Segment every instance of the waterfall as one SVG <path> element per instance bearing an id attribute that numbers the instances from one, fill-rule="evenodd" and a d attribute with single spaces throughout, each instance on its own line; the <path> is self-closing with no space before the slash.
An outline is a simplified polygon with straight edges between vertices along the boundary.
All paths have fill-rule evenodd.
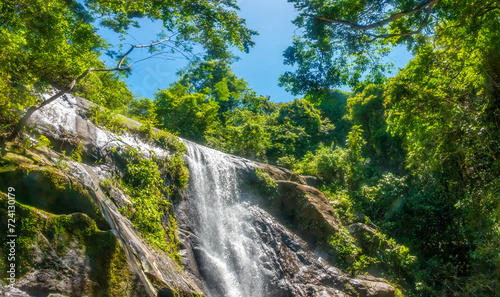
<path id="1" fill-rule="evenodd" d="M 312 251 L 307 243 L 291 231 L 265 210 L 269 207 L 264 200 L 258 197 L 252 186 L 250 171 L 258 165 L 247 160 L 219 152 L 185 140 L 187 150 L 185 159 L 190 172 L 189 183 L 184 200 L 177 208 L 180 235 L 183 246 L 181 253 L 186 270 L 199 280 L 205 296 L 210 297 L 273 297 L 340 296 L 344 297 L 352 295 L 369 296 L 394 296 L 394 288 L 385 283 L 373 278 L 366 282 L 360 279 L 350 278 L 337 268 L 330 266 L 327 262 Z M 299 184 L 284 182 L 294 187 Z M 382 295 L 378 291 L 384 291 Z"/>
<path id="2" fill-rule="evenodd" d="M 253 224 L 249 203 L 245 201 L 238 171 L 247 166 L 244 162 L 233 157 L 208 148 L 186 142 L 187 149 L 186 158 L 190 173 L 189 184 L 186 195 L 189 206 L 187 212 L 192 221 L 191 226 L 198 242 L 197 259 L 200 274 L 206 290 L 206 295 L 211 297 L 228 296 L 236 297 L 259 296 L 265 296 L 264 288 L 266 280 L 264 276 L 263 265 L 267 256 L 265 248 L 261 243 L 260 237 Z"/>
<path id="3" fill-rule="evenodd" d="M 43 135 L 64 143 L 69 135 L 77 135 L 92 156 L 104 156 L 104 163 L 91 165 L 69 162 L 68 173 L 94 197 L 106 219 L 123 247 L 131 272 L 140 280 L 137 287 L 134 282 L 127 294 L 137 291 L 139 296 L 169 296 L 176 295 L 191 296 L 193 292 L 201 292 L 208 297 L 308 297 L 361 295 L 359 296 L 394 296 L 395 289 L 382 280 L 363 276 L 363 279 L 350 278 L 337 268 L 331 266 L 314 252 L 324 255 L 312 239 L 321 239 L 319 231 L 335 227 L 334 211 L 324 196 L 316 189 L 292 181 L 288 178 L 278 180 L 280 191 L 279 197 L 255 197 L 257 191 L 249 187 L 255 186 L 255 176 L 249 172 L 260 165 L 186 141 L 187 152 L 185 157 L 190 173 L 189 185 L 184 199 L 172 203 L 177 217 L 179 236 L 179 252 L 182 258 L 183 269 L 170 258 L 156 251 L 145 243 L 129 220 L 118 209 L 128 198 L 119 191 L 113 191 L 116 195 L 106 196 L 99 185 L 104 178 L 109 178 L 111 170 L 122 168 L 122 160 L 112 157 L 112 148 L 135 147 L 147 154 L 165 157 L 169 152 L 146 141 L 131 133 L 118 135 L 95 126 L 83 117 L 92 105 L 83 99 L 69 94 L 64 99 L 54 102 L 52 106 L 39 110 L 32 115 L 29 125 Z M 43 277 L 49 274 L 60 275 L 61 271 L 56 264 L 56 270 L 34 270 L 19 280 L 27 289 L 42 290 L 59 287 L 61 279 Z M 47 254 L 44 249 L 37 259 L 52 267 L 55 259 L 64 265 L 65 261 L 51 252 Z M 56 292 L 70 296 L 72 288 L 80 287 L 82 278 L 70 277 L 75 283 L 68 282 L 71 286 Z M 313 249 L 291 230 L 303 235 L 305 230 L 312 230 L 317 236 L 308 236 Z M 57 156 L 56 152 L 50 150 L 47 156 Z M 40 278 L 32 273 L 42 273 Z M 269 214 L 266 210 L 271 211 L 277 218 Z"/>

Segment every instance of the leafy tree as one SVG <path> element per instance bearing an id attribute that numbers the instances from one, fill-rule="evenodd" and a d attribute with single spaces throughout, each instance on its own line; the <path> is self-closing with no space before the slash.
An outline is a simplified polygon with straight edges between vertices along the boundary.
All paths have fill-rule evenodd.
<path id="1" fill-rule="evenodd" d="M 203 141 L 205 134 L 211 125 L 218 121 L 219 104 L 212 99 L 207 99 L 207 95 L 200 93 L 192 93 L 187 92 L 187 88 L 178 83 L 174 83 L 169 89 L 163 90 L 159 90 L 155 95 L 155 106 L 156 116 L 160 126 L 170 131 L 177 132 L 182 136 L 195 141 Z"/>
<path id="2" fill-rule="evenodd" d="M 405 173 L 405 152 L 402 147 L 402 143 L 400 137 L 391 135 L 387 130 L 386 117 L 387 110 L 384 105 L 384 97 L 385 85 L 381 84 L 367 84 L 351 97 L 348 100 L 347 106 L 348 110 L 348 119 L 355 125 L 360 125 L 363 131 L 363 138 L 368 142 L 364 149 L 364 155 L 370 158 L 371 167 L 374 175 L 379 177 L 383 174 L 390 172 L 400 175 Z"/>
<path id="3" fill-rule="evenodd" d="M 4 1 L 1 5 L 2 20 L 0 24 L 2 39 L 8 46 L 2 48 L 0 73 L 5 81 L 1 100 L 8 104 L 3 110 L 5 117 L 13 118 L 12 108 L 21 110 L 37 101 L 32 95 L 29 100 L 22 102 L 26 95 L 33 94 L 34 87 L 43 88 L 50 84 L 59 87 L 62 91 L 43 103 L 35 104 L 18 124 L 12 136 L 16 137 L 31 113 L 55 100 L 66 92 L 73 90 L 74 86 L 92 72 L 129 72 L 133 63 L 126 59 L 132 50 L 141 47 L 149 47 L 150 56 L 178 52 L 189 52 L 193 42 L 202 45 L 211 56 L 218 57 L 228 56 L 227 45 L 236 46 L 246 52 L 253 44 L 251 37 L 257 33 L 245 27 L 245 22 L 236 15 L 237 6 L 234 1 L 205 0 L 201 1 L 109 1 L 90 0 L 82 3 L 72 1 L 30 1 Z M 120 34 L 125 34 L 130 26 L 138 26 L 138 19 L 147 18 L 163 22 L 164 32 L 159 32 L 159 39 L 147 46 L 133 46 L 121 53 L 108 52 L 117 59 L 116 67 L 107 69 L 99 59 L 100 52 L 106 48 L 105 42 L 96 34 L 96 30 L 92 24 L 96 18 L 100 18 L 102 26 L 108 27 Z M 100 92 L 102 96 L 95 94 L 95 100 L 108 94 Z M 110 81 L 110 76 L 104 75 L 105 80 Z M 120 88 L 124 85 L 114 84 Z M 111 81 L 117 80 L 111 76 Z"/>
<path id="4" fill-rule="evenodd" d="M 496 36 L 500 28 L 498 1 L 448 1 L 444 0 L 387 2 L 381 1 L 361 2 L 351 1 L 291 0 L 300 12 L 295 22 L 302 30 L 285 53 L 285 63 L 299 66 L 295 72 L 286 72 L 279 81 L 295 94 L 305 94 L 315 102 L 323 99 L 332 86 L 349 85 L 355 88 L 355 94 L 348 102 L 350 120 L 356 125 L 361 125 L 368 143 L 364 154 L 376 160 L 377 170 L 385 169 L 405 174 L 404 170 L 396 170 L 400 157 L 392 158 L 401 154 L 397 138 L 401 139 L 406 155 L 405 166 L 410 175 L 399 178 L 387 174 L 372 188 L 359 183 L 350 190 L 359 193 L 351 197 L 387 231 L 410 246 L 419 259 L 419 270 L 414 273 L 419 286 L 409 285 L 415 293 L 426 295 L 475 295 L 488 296 L 498 295 L 498 270 L 500 237 L 498 233 L 500 204 L 496 198 L 500 192 L 499 181 L 499 110 L 500 44 Z M 380 60 L 395 45 L 406 45 L 416 57 L 394 79 L 384 80 L 383 73 L 387 67 Z M 362 77 L 367 74 L 368 83 L 361 83 Z M 384 155 L 391 153 L 390 157 L 384 165 Z M 386 128 L 394 135 L 387 135 Z"/>
<path id="5" fill-rule="evenodd" d="M 321 100 L 313 96 L 306 96 L 305 99 L 311 102 L 315 102 L 315 107 L 321 111 L 321 115 L 326 118 L 335 126 L 335 130 L 333 131 L 332 138 L 336 143 L 342 144 L 345 140 L 352 126 L 347 117 L 348 112 L 347 101 L 351 94 L 338 90 L 329 90 L 320 97 Z"/>
<path id="6" fill-rule="evenodd" d="M 241 100 L 241 105 L 243 109 L 249 110 L 256 114 L 265 114 L 269 115 L 273 113 L 277 110 L 277 105 L 270 100 L 270 96 L 258 96 L 255 91 L 247 91 L 244 95 Z"/>
<path id="7" fill-rule="evenodd" d="M 0 80 L 2 85 L 0 91 L 1 111 L 4 121 L 9 122 L 13 121 L 25 107 L 34 104 L 38 99 L 34 94 L 34 89 L 44 87 L 51 83 L 57 86 L 62 86 L 68 83 L 68 78 L 76 77 L 87 67 L 97 67 L 101 66 L 98 58 L 99 54 L 97 50 L 105 46 L 105 42 L 95 34 L 95 30 L 90 24 L 91 18 L 81 8 L 78 4 L 72 2 L 52 1 L 3 1 L 0 5 L 0 41 L 3 45 L 0 50 Z"/>
<path id="8" fill-rule="evenodd" d="M 269 153 L 270 160 L 275 160 L 286 155 L 292 155 L 297 158 L 304 156 L 307 151 L 316 149 L 320 142 L 329 142 L 328 136 L 335 127 L 329 121 L 321 117 L 320 111 L 310 103 L 304 100 L 296 100 L 292 102 L 281 105 L 273 118 L 271 125 L 273 126 L 272 137 L 274 140 L 274 146 Z"/>
<path id="9" fill-rule="evenodd" d="M 181 77 L 179 81 L 181 85 L 188 87 L 190 92 L 205 93 L 218 103 L 220 107 L 219 114 L 221 121 L 226 122 L 225 113 L 234 111 L 238 107 L 241 102 L 241 98 L 249 91 L 248 83 L 243 79 L 238 78 L 233 72 L 229 64 L 232 61 L 224 60 L 217 60 L 197 61 L 185 69 L 178 72 Z"/>
<path id="10" fill-rule="evenodd" d="M 500 237 L 496 231 L 500 225 L 498 211 L 500 204 L 496 198 L 500 191 L 498 158 L 500 150 L 500 143 L 497 136 L 499 132 L 499 94 L 498 79 L 500 75 L 499 59 L 500 45 L 495 32 L 499 32 L 500 26 L 498 6 L 472 7 L 476 12 L 481 11 L 481 17 L 464 23 L 458 19 L 436 29 L 440 34 L 435 39 L 435 43 L 423 46 L 417 51 L 415 59 L 388 84 L 386 103 L 389 108 L 388 120 L 390 130 L 404 138 L 404 144 L 408 152 L 407 160 L 409 168 L 422 177 L 434 177 L 441 193 L 438 200 L 443 200 L 454 207 L 447 212 L 443 211 L 440 215 L 456 214 L 454 226 L 460 226 L 461 237 L 448 244 L 454 251 L 449 253 L 455 257 L 449 262 L 443 260 L 440 265 L 435 265 L 431 278 L 438 288 L 454 290 L 468 294 L 499 294 L 490 283 L 498 279 L 498 274 L 491 272 L 498 268 L 499 255 L 498 244 Z M 450 270 L 461 277 L 453 280 L 447 275 Z M 430 210 L 434 209 L 431 203 L 420 203 Z M 426 223 L 433 224 L 433 218 L 427 218 Z M 452 25 L 454 29 L 453 35 L 448 34 Z M 440 234 L 442 242 L 449 239 Z M 437 256 L 439 250 L 434 250 L 433 257 Z M 434 259 L 428 255 L 429 262 Z"/>
<path id="11" fill-rule="evenodd" d="M 265 161 L 270 139 L 269 115 L 276 110 L 276 105 L 270 101 L 268 97 L 258 96 L 255 91 L 249 88 L 246 81 L 237 77 L 232 71 L 228 60 L 208 60 L 193 63 L 188 67 L 178 72 L 180 79 L 168 89 L 157 93 L 156 98 L 156 112 L 158 121 L 169 130 L 178 132 L 182 136 L 190 139 L 199 141 L 211 147 L 231 153 L 258 160 Z"/>
<path id="12" fill-rule="evenodd" d="M 134 98 L 127 112 L 128 115 L 134 118 L 145 119 L 143 120 L 155 118 L 157 113 L 156 109 L 156 105 L 154 101 L 149 98 L 145 98 L 139 97 L 138 98 Z"/>
<path id="13" fill-rule="evenodd" d="M 368 74 L 370 80 L 375 82 L 380 79 L 380 74 L 388 71 L 387 66 L 380 60 L 396 45 L 404 45 L 415 51 L 427 43 L 428 38 L 444 34 L 453 37 L 456 26 L 463 27 L 472 34 L 480 27 L 487 14 L 491 13 L 495 14 L 498 9 L 498 2 L 493 0 L 469 1 L 426 0 L 420 1 L 408 0 L 392 2 L 382 1 L 357 2 L 353 1 L 294 0 L 289 0 L 300 13 L 294 22 L 301 30 L 301 34 L 295 37 L 293 43 L 285 52 L 285 64 L 296 65 L 298 70 L 285 72 L 279 82 L 294 94 L 307 93 L 318 96 L 330 88 L 342 85 L 357 86 L 364 74 Z"/>
<path id="14" fill-rule="evenodd" d="M 248 158 L 262 161 L 266 161 L 266 151 L 270 144 L 270 134 L 267 127 L 268 115 L 256 114 L 249 110 L 243 109 L 238 109 L 230 115 L 224 126 L 219 122 L 214 125 L 212 125 L 206 136 L 207 144 L 212 147 L 222 150 L 229 153 L 234 154 Z"/>
<path id="15" fill-rule="evenodd" d="M 366 166 L 365 158 L 352 158 L 353 154 L 349 149 L 336 146 L 334 147 L 329 147 L 321 145 L 314 153 L 312 151 L 308 151 L 305 156 L 301 159 L 299 163 L 294 164 L 294 170 L 300 173 L 308 175 L 313 175 L 321 178 L 328 189 L 334 191 L 348 189 L 355 189 L 356 185 L 362 180 L 360 174 Z"/>

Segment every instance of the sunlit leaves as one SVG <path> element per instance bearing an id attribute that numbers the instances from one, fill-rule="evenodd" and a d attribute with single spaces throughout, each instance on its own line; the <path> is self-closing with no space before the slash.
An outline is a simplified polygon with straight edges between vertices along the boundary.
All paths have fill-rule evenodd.
<path id="1" fill-rule="evenodd" d="M 149 1 L 113 1 L 87 0 L 85 2 L 89 10 L 104 17 L 100 24 L 110 28 L 116 32 L 123 34 L 132 26 L 138 26 L 137 21 L 146 17 L 153 20 L 161 21 L 167 32 L 178 32 L 178 40 L 183 41 L 191 40 L 204 46 L 209 53 L 215 56 L 223 56 L 227 55 L 226 45 L 234 46 L 246 52 L 253 46 L 252 36 L 258 33 L 247 28 L 243 19 L 239 18 L 236 12 L 238 8 L 235 1 L 206 0 L 200 1 L 163 1 L 159 0 Z"/>

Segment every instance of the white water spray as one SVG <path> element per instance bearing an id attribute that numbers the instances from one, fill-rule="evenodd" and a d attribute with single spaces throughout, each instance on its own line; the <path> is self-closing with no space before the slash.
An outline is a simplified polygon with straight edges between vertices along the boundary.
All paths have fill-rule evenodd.
<path id="1" fill-rule="evenodd" d="M 244 202 L 241 184 L 238 178 L 238 170 L 247 165 L 240 160 L 233 157 L 214 150 L 187 142 L 187 162 L 191 176 L 186 194 L 189 201 L 188 213 L 193 222 L 193 231 L 198 241 L 199 247 L 196 257 L 207 295 L 211 297 L 231 296 L 236 297 L 265 296 L 265 278 L 262 263 L 266 261 L 267 255 L 253 224 L 248 202 Z"/>

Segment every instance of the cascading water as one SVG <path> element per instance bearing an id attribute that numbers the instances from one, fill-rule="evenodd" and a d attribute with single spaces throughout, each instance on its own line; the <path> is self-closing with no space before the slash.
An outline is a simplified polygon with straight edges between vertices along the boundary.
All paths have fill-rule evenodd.
<path id="1" fill-rule="evenodd" d="M 280 223 L 275 218 L 262 208 L 263 199 L 258 198 L 256 192 L 250 189 L 252 185 L 250 171 L 257 165 L 249 161 L 229 155 L 186 141 L 186 160 L 191 175 L 185 199 L 176 209 L 182 245 L 181 253 L 186 270 L 199 280 L 206 297 L 265 297 L 348 296 L 352 294 L 362 296 L 379 296 L 377 291 L 369 289 L 360 279 L 351 279 L 310 250 L 308 244 Z"/>
<path id="2" fill-rule="evenodd" d="M 265 248 L 261 243 L 260 237 L 254 226 L 248 202 L 244 202 L 242 188 L 238 179 L 238 168 L 248 166 L 239 160 L 214 150 L 187 142 L 187 162 L 191 175 L 188 189 L 186 194 L 189 205 L 187 212 L 192 221 L 192 231 L 196 237 L 198 246 L 196 253 L 198 268 L 206 290 L 205 294 L 212 297 L 225 296 L 265 296 L 266 275 L 264 266 L 267 256 Z"/>

